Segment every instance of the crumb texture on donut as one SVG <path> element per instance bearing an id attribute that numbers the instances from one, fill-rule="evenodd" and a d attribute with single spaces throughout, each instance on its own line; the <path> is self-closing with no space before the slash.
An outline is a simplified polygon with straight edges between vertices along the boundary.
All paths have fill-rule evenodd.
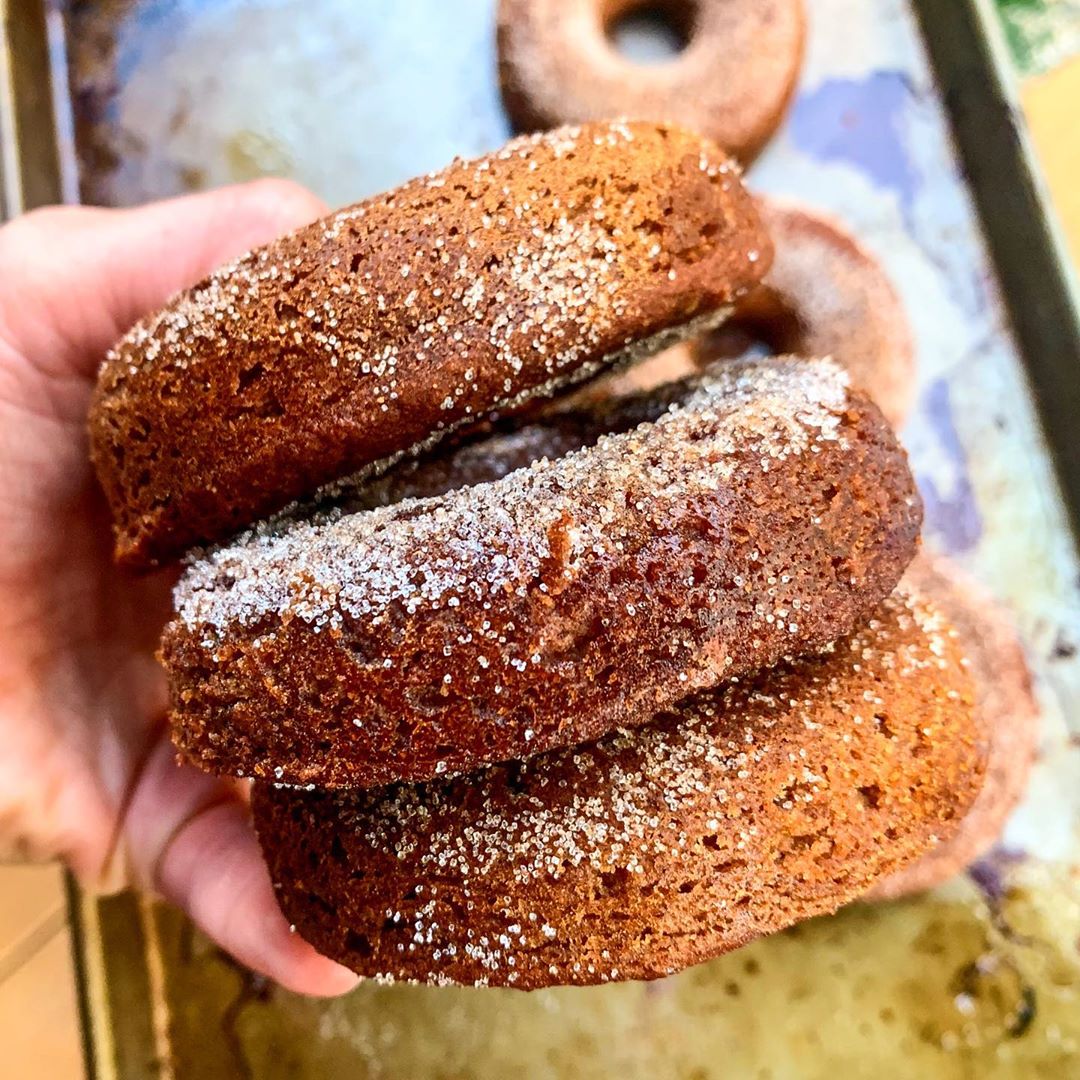
<path id="1" fill-rule="evenodd" d="M 667 63 L 640 64 L 620 54 L 609 31 L 622 15 L 641 5 L 632 0 L 500 0 L 497 33 L 501 90 L 507 111 L 519 130 L 533 130 L 613 116 L 628 116 L 679 123 L 709 136 L 745 164 L 752 160 L 775 132 L 796 89 L 805 43 L 804 0 L 670 0 L 654 6 L 686 30 L 687 48 Z"/>
<path id="2" fill-rule="evenodd" d="M 193 565 L 176 588 L 176 618 L 165 633 L 162 655 L 169 670 L 174 741 L 189 758 L 212 771 L 328 786 L 367 786 L 457 772 L 599 737 L 619 725 L 636 725 L 695 690 L 822 645 L 855 628 L 893 588 L 916 550 L 922 512 L 905 456 L 875 405 L 849 390 L 845 373 L 831 361 L 778 360 L 729 364 L 685 384 L 660 417 L 555 460 L 542 460 L 492 482 L 350 515 L 336 508 L 312 520 L 287 520 L 255 531 Z"/>
<path id="3" fill-rule="evenodd" d="M 975 713 L 982 737 L 989 747 L 985 782 L 976 800 L 952 837 L 932 848 L 918 860 L 878 883 L 868 898 L 886 900 L 914 894 L 942 884 L 978 860 L 998 841 L 1009 815 L 1024 795 L 1038 747 L 1040 714 L 1022 644 L 1005 611 L 955 565 L 945 558 L 920 555 L 905 574 L 904 583 L 932 601 L 955 627 L 961 647 L 967 655 L 974 684 Z"/>
<path id="4" fill-rule="evenodd" d="M 529 988 L 660 977 L 817 914 L 834 910 L 953 830 L 979 789 L 984 757 L 972 711 L 972 689 L 957 643 L 941 614 L 921 600 L 899 592 L 886 601 L 862 629 L 813 658 L 783 663 L 760 677 L 701 694 L 644 727 L 596 742 L 449 780 L 366 791 L 323 792 L 256 784 L 253 804 L 256 826 L 285 915 L 318 950 L 368 977 Z"/>
<path id="5" fill-rule="evenodd" d="M 880 262 L 837 222 L 810 210 L 759 197 L 758 207 L 775 246 L 776 256 L 764 283 L 740 301 L 732 318 L 720 328 L 697 339 L 692 346 L 699 364 L 737 355 L 762 340 L 775 352 L 811 356 L 832 356 L 848 370 L 854 383 L 867 391 L 894 428 L 902 425 L 910 410 L 917 382 L 912 331 L 899 296 Z"/>
<path id="6" fill-rule="evenodd" d="M 490 410 L 586 376 L 644 338 L 664 344 L 664 331 L 718 314 L 762 277 L 771 260 L 771 247 L 734 166 L 711 142 L 675 128 L 645 123 L 603 123 L 514 140 L 500 151 L 444 169 L 323 219 L 224 266 L 139 323 L 110 352 L 100 372 L 89 418 L 93 458 L 114 515 L 117 557 L 140 566 L 177 555 L 192 544 L 217 540 L 351 472 L 371 468 Z"/>
<path id="7" fill-rule="evenodd" d="M 355 486 L 343 484 L 335 494 L 335 504 L 348 511 L 367 510 L 413 498 L 425 498 L 499 479 L 544 458 L 553 460 L 594 444 L 603 436 L 626 432 L 644 423 L 653 422 L 686 399 L 689 385 L 687 380 L 672 379 L 666 387 L 650 386 L 650 392 L 592 395 L 586 391 L 602 379 L 544 405 L 526 422 L 519 414 L 492 418 L 450 438 L 447 443 L 426 454 L 404 461 L 384 474 Z"/>

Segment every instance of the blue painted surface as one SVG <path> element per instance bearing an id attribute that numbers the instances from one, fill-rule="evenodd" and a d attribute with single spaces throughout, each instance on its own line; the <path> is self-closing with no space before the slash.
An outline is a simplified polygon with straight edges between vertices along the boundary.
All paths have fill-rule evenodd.
<path id="1" fill-rule="evenodd" d="M 943 379 L 937 379 L 928 384 L 922 396 L 921 408 L 935 433 L 940 456 L 955 468 L 955 481 L 950 492 L 940 490 L 934 478 L 926 475 L 918 475 L 918 485 L 924 499 L 926 531 L 936 537 L 948 553 L 956 555 L 974 550 L 983 532 L 982 519 L 968 472 L 968 460 L 953 418 L 950 383 Z"/>
<path id="2" fill-rule="evenodd" d="M 800 150 L 823 161 L 836 161 L 860 169 L 876 186 L 894 191 L 906 208 L 913 203 L 920 184 L 920 176 L 905 147 L 905 114 L 914 97 L 909 80 L 902 71 L 877 71 L 862 79 L 832 79 L 799 96 L 794 106 L 790 126 L 792 139 Z"/>

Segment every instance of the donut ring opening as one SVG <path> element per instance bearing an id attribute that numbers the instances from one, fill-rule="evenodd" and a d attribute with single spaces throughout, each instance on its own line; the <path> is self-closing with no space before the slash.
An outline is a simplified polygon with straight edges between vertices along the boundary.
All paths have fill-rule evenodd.
<path id="1" fill-rule="evenodd" d="M 695 345 L 699 364 L 704 365 L 721 360 L 732 360 L 750 356 L 804 354 L 803 341 L 807 331 L 807 323 L 803 316 L 774 290 L 764 286 L 749 297 L 727 324 L 703 335 Z"/>
<path id="2" fill-rule="evenodd" d="M 699 25 L 699 9 L 697 0 L 668 0 L 659 3 L 654 0 L 608 0 L 603 5 L 602 17 L 605 34 L 615 51 L 626 60 L 646 66 L 659 63 L 672 62 L 691 45 Z M 650 41 L 648 53 L 643 45 L 645 41 Z"/>
<path id="3" fill-rule="evenodd" d="M 913 334 L 900 297 L 880 260 L 831 217 L 780 201 L 759 197 L 758 208 L 775 245 L 776 256 L 764 283 L 740 300 L 730 321 L 698 338 L 690 347 L 699 366 L 722 360 L 768 355 L 831 356 L 847 369 L 856 385 L 864 386 L 895 428 L 902 426 L 910 410 L 916 380 Z"/>
<path id="4" fill-rule="evenodd" d="M 755 158 L 778 127 L 794 93 L 803 58 L 806 20 L 801 0 L 499 0 L 498 33 L 500 82 L 506 110 L 518 130 L 533 131 L 602 117 L 623 116 L 676 120 L 682 125 L 707 135 L 745 164 Z M 683 48 L 658 62 L 640 58 L 619 47 L 620 28 L 634 18 L 661 24 Z"/>

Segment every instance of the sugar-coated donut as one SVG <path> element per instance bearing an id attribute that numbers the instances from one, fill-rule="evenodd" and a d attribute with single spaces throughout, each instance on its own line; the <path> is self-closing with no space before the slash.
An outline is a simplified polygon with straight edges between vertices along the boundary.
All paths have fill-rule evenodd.
<path id="1" fill-rule="evenodd" d="M 702 694 L 649 725 L 590 744 L 448 780 L 360 792 L 305 791 L 258 783 L 252 800 L 256 826 L 285 915 L 317 949 L 367 977 L 531 988 L 660 977 L 812 916 L 834 911 L 954 829 L 979 789 L 984 757 L 962 654 L 941 615 L 920 599 L 898 592 L 858 631 L 817 657 L 784 663 L 754 679 Z"/>
<path id="2" fill-rule="evenodd" d="M 775 259 L 764 284 L 741 300 L 731 321 L 693 343 L 699 364 L 739 355 L 763 340 L 773 352 L 812 356 L 831 356 L 847 368 L 855 384 L 866 390 L 895 428 L 901 426 L 912 404 L 916 380 L 912 333 L 899 296 L 879 261 L 837 223 L 818 213 L 764 198 L 758 200 L 760 212 L 775 246 Z"/>
<path id="3" fill-rule="evenodd" d="M 543 460 L 494 482 L 354 514 L 334 510 L 312 521 L 287 519 L 263 527 L 191 566 L 176 590 L 177 616 L 164 635 L 174 741 L 192 761 L 213 771 L 324 786 L 369 786 L 462 771 L 600 737 L 615 727 L 640 724 L 694 690 L 769 665 L 788 653 L 818 648 L 859 625 L 895 585 L 915 551 L 922 511 L 904 454 L 874 404 L 849 389 L 846 374 L 831 361 L 780 359 L 728 364 L 687 383 L 661 416 L 557 460 Z"/>
<path id="4" fill-rule="evenodd" d="M 956 566 L 942 557 L 919 556 L 906 573 L 904 581 L 936 605 L 958 631 L 960 644 L 969 660 L 974 683 L 976 717 L 989 748 L 985 783 L 972 807 L 951 838 L 928 851 L 920 859 L 880 882 L 869 895 L 869 899 L 892 899 L 930 889 L 961 872 L 977 860 L 998 840 L 1008 817 L 1024 793 L 1037 752 L 1039 733 L 1039 713 L 1022 644 L 1004 611 Z"/>
<path id="5" fill-rule="evenodd" d="M 574 393 L 580 403 L 640 392 L 683 377 L 713 362 L 754 354 L 763 346 L 775 353 L 833 357 L 848 369 L 854 382 L 868 392 L 894 427 L 902 426 L 913 401 L 916 379 L 912 334 L 901 301 L 880 263 L 836 223 L 818 214 L 759 197 L 759 210 L 776 247 L 773 263 L 764 283 L 740 300 L 726 323 L 697 339 L 677 344 L 630 366 L 595 378 Z"/>
<path id="6" fill-rule="evenodd" d="M 519 130 L 538 130 L 569 122 L 621 116 L 673 121 L 706 134 L 744 163 L 752 161 L 779 126 L 796 86 L 804 50 L 805 16 L 802 0 L 667 0 L 657 6 L 682 28 L 688 43 L 682 53 L 667 63 L 637 64 L 620 53 L 609 36 L 611 28 L 623 16 L 642 6 L 640 0 L 499 0 L 498 39 L 500 81 L 506 110 Z"/>
<path id="7" fill-rule="evenodd" d="M 114 515 L 118 559 L 142 566 L 177 555 L 192 544 L 217 540 L 347 474 L 377 466 L 489 410 L 584 377 L 623 354 L 659 348 L 673 337 L 720 317 L 731 302 L 759 280 L 771 260 L 771 247 L 732 163 L 711 142 L 674 128 L 644 123 L 604 123 L 524 138 L 475 161 L 462 162 L 332 215 L 220 269 L 135 326 L 114 348 L 101 369 L 89 419 L 93 458 Z"/>

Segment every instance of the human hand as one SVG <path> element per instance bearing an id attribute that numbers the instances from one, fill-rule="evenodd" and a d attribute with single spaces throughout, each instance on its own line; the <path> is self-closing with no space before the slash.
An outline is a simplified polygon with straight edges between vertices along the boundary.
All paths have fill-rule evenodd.
<path id="1" fill-rule="evenodd" d="M 317 217 L 326 208 L 309 192 L 284 181 L 261 181 L 130 210 L 56 208 L 30 213 L 0 229 L 0 745 L 0 858 L 63 859 L 88 888 L 111 889 L 131 884 L 156 890 L 183 908 L 208 935 L 244 963 L 299 992 L 334 995 L 352 987 L 357 979 L 291 933 L 279 909 L 250 824 L 242 786 L 176 763 L 165 723 L 164 675 L 154 658 L 174 575 L 167 572 L 139 579 L 112 566 L 110 520 L 88 460 L 86 410 L 96 370 L 107 348 L 140 316 L 223 261 Z"/>

